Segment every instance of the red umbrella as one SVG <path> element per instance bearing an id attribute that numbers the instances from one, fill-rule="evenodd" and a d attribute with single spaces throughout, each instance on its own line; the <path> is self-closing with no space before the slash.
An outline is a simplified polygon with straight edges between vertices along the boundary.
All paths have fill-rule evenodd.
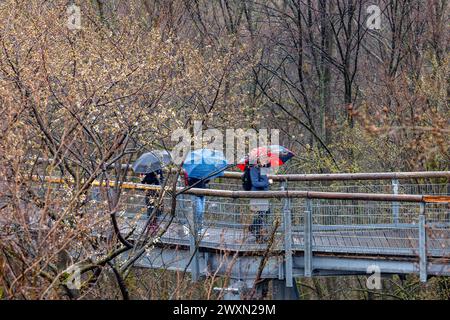
<path id="1" fill-rule="evenodd" d="M 250 151 L 248 155 L 237 164 L 237 166 L 240 170 L 244 171 L 246 165 L 251 164 L 256 164 L 258 159 L 262 165 L 270 165 L 271 167 L 275 167 L 283 165 L 285 163 L 295 155 L 293 152 L 282 146 L 276 145 L 270 145 L 256 148 Z"/>

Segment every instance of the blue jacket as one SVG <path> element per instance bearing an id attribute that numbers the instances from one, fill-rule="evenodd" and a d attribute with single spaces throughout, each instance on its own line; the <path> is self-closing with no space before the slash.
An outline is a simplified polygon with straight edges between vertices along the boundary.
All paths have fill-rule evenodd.
<path id="1" fill-rule="evenodd" d="M 267 175 L 261 175 L 261 168 L 259 167 L 254 166 L 250 167 L 250 175 L 252 186 L 251 191 L 267 191 L 269 188 L 269 181 Z"/>

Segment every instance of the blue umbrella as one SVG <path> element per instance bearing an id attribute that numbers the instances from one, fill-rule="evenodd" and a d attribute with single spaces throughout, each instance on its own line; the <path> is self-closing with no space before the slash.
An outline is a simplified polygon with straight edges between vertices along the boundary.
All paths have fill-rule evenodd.
<path id="1" fill-rule="evenodd" d="M 224 155 L 222 151 L 207 149 L 198 149 L 189 153 L 186 158 L 182 166 L 186 172 L 189 177 L 201 179 L 207 177 L 210 179 L 224 175 L 223 171 L 227 166 L 227 162 Z M 217 171 L 217 173 L 209 177 L 207 176 Z"/>

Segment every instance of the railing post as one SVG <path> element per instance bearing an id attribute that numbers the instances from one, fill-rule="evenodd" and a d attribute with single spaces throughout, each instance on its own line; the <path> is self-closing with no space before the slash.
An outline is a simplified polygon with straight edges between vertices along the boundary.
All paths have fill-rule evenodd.
<path id="1" fill-rule="evenodd" d="M 285 271 L 286 287 L 293 287 L 293 275 L 292 268 L 293 270 L 292 251 L 292 227 L 291 204 L 291 200 L 286 196 L 283 200 L 283 212 L 284 228 L 285 264 Z M 281 190 L 287 190 L 287 183 L 285 180 L 281 185 Z"/>
<path id="2" fill-rule="evenodd" d="M 392 208 L 393 222 L 394 224 L 398 224 L 399 222 L 399 202 L 395 201 L 393 202 L 392 203 Z M 392 190 L 393 194 L 397 195 L 399 190 L 399 180 L 397 179 L 392 179 L 391 184 L 392 182 Z"/>
<path id="3" fill-rule="evenodd" d="M 197 246 L 199 245 L 197 240 L 198 238 L 197 232 L 197 228 L 195 214 L 197 205 L 195 196 L 192 196 L 192 210 L 190 216 L 191 220 L 189 223 L 190 227 L 190 253 L 192 258 L 191 261 L 191 272 L 192 282 L 197 282 L 199 275 L 199 268 L 198 253 Z"/>
<path id="4" fill-rule="evenodd" d="M 419 266 L 420 282 L 427 282 L 427 245 L 426 224 L 425 207 L 425 203 L 420 203 L 419 226 Z"/>
<path id="5" fill-rule="evenodd" d="M 304 277 L 312 277 L 312 200 L 308 198 L 306 200 L 306 209 L 304 219 L 305 219 L 304 226 Z"/>
<path id="6" fill-rule="evenodd" d="M 178 206 L 181 213 L 180 218 L 180 223 L 189 225 L 189 214 L 187 208 L 186 202 L 187 198 L 185 194 L 183 193 L 179 195 L 178 195 L 176 199 L 177 203 L 177 208 Z M 177 187 L 183 187 L 183 185 L 181 181 L 181 176 L 179 176 L 178 179 L 177 183 Z M 185 219 L 186 221 L 183 220 Z"/>

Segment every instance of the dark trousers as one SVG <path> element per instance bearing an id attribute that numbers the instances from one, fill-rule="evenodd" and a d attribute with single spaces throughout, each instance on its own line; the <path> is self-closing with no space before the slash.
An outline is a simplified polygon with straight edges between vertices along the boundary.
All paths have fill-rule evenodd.
<path id="1" fill-rule="evenodd" d="M 257 211 L 254 217 L 251 225 L 249 229 L 254 234 L 256 238 L 260 238 L 263 236 L 262 229 L 268 224 L 267 220 L 269 212 L 270 211 Z"/>
<path id="2" fill-rule="evenodd" d="M 155 203 L 154 199 L 150 196 L 147 195 L 145 198 L 145 202 L 147 210 L 146 209 L 147 215 L 148 217 L 152 219 L 152 221 L 156 221 L 161 214 L 161 210 L 159 209 L 155 211 Z"/>

